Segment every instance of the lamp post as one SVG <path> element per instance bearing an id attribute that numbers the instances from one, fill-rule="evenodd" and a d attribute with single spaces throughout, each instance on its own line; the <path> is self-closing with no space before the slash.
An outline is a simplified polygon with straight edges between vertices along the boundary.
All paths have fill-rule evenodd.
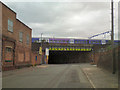
<path id="1" fill-rule="evenodd" d="M 111 30 L 112 28 L 111 33 L 111 41 L 112 51 L 112 55 L 113 69 L 112 74 L 115 74 L 116 70 L 116 66 L 115 55 L 114 42 L 114 16 L 113 3 L 114 5 L 113 0 L 111 0 Z"/>
<path id="2" fill-rule="evenodd" d="M 42 37 L 43 33 L 41 33 L 41 52 L 42 50 Z M 42 52 L 41 54 L 41 65 L 42 63 Z"/>

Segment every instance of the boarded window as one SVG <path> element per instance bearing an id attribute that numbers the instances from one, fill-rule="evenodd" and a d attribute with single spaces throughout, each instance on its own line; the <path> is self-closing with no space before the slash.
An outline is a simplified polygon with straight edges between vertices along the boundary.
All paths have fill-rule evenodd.
<path id="1" fill-rule="evenodd" d="M 10 60 L 13 60 L 13 54 L 12 50 L 14 50 L 10 47 L 6 47 L 5 60 L 5 62 L 13 62 Z"/>
<path id="2" fill-rule="evenodd" d="M 26 63 L 28 61 L 30 61 L 30 54 L 31 53 L 27 52 L 25 54 L 25 59 Z"/>
<path id="3" fill-rule="evenodd" d="M 18 60 L 19 62 L 23 62 L 24 60 L 24 54 L 22 53 L 18 53 Z"/>

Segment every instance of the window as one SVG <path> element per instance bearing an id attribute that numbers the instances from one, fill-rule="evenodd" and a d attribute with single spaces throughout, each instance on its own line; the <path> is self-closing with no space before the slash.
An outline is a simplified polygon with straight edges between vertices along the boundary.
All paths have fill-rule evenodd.
<path id="1" fill-rule="evenodd" d="M 98 41 L 98 44 L 101 44 L 101 41 Z"/>
<path id="2" fill-rule="evenodd" d="M 27 39 L 26 37 L 27 40 L 26 43 L 29 44 L 29 35 L 27 35 Z"/>
<path id="3" fill-rule="evenodd" d="M 13 21 L 9 19 L 8 20 L 8 31 L 13 32 Z"/>
<path id="4" fill-rule="evenodd" d="M 87 43 L 85 42 L 87 41 L 82 41 L 81 39 L 80 43 L 83 44 Z"/>
<path id="5" fill-rule="evenodd" d="M 63 43 L 65 43 L 65 40 L 63 40 Z"/>
<path id="6" fill-rule="evenodd" d="M 49 40 L 49 43 L 51 43 L 51 40 Z"/>
<path id="7" fill-rule="evenodd" d="M 55 43 L 57 43 L 57 40 L 54 40 Z"/>
<path id="8" fill-rule="evenodd" d="M 77 42 L 80 43 L 80 41 Z"/>
<path id="9" fill-rule="evenodd" d="M 60 39 L 58 42 L 61 43 Z"/>
<path id="10" fill-rule="evenodd" d="M 76 40 L 75 43 L 78 43 Z"/>
<path id="11" fill-rule="evenodd" d="M 22 42 L 23 42 L 23 32 L 19 32 L 19 41 Z"/>
<path id="12" fill-rule="evenodd" d="M 68 43 L 69 43 L 68 39 L 67 42 Z"/>
<path id="13" fill-rule="evenodd" d="M 12 48 L 8 47 L 6 47 L 6 52 L 11 52 L 12 50 Z"/>
<path id="14" fill-rule="evenodd" d="M 97 42 L 96 41 L 92 41 L 92 44 L 96 44 Z"/>

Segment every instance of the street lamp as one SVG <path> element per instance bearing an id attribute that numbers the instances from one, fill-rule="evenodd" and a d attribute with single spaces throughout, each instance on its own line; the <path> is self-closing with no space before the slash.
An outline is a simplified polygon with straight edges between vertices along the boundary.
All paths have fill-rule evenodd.
<path id="1" fill-rule="evenodd" d="M 114 5 L 113 0 L 111 0 L 111 22 L 112 20 L 111 25 L 111 30 L 112 28 L 111 35 L 111 41 L 112 51 L 112 55 L 113 67 L 113 72 L 111 73 L 115 74 L 116 70 L 116 65 L 115 67 L 116 63 L 115 65 L 116 61 L 115 60 L 115 55 L 114 42 L 114 16 L 113 3 Z"/>
<path id="2" fill-rule="evenodd" d="M 42 37 L 43 33 L 41 33 L 41 52 L 42 50 Z M 42 63 L 42 52 L 41 54 L 41 65 Z"/>

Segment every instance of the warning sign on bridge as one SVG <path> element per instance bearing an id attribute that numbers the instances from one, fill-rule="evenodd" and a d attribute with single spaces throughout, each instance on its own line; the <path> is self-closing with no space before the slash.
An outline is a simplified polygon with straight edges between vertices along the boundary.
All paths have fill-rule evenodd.
<path id="1" fill-rule="evenodd" d="M 50 55 L 49 54 L 49 50 L 50 49 L 46 48 L 46 56 Z"/>

